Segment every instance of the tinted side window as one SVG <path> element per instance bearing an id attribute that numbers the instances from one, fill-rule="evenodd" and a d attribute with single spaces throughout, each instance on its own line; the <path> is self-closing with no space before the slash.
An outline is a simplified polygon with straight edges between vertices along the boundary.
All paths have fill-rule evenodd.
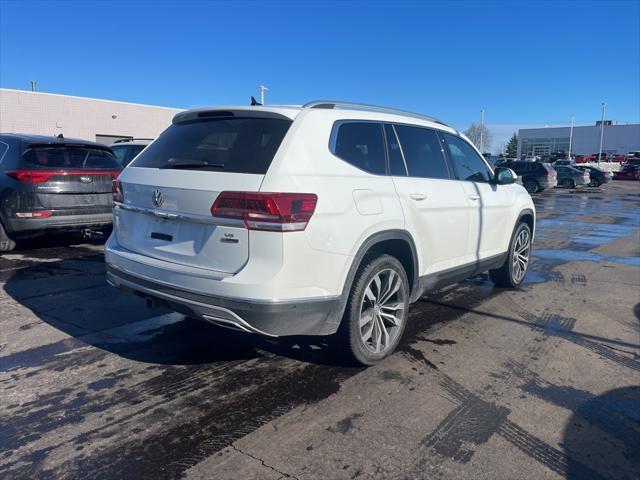
<path id="1" fill-rule="evenodd" d="M 382 133 L 382 124 L 373 122 L 346 122 L 336 124 L 335 140 L 332 142 L 331 150 L 334 154 L 350 164 L 362 170 L 375 174 L 384 175 L 386 170 L 385 163 L 384 143 Z"/>
<path id="2" fill-rule="evenodd" d="M 128 148 L 128 153 L 125 160 L 124 161 L 123 166 L 126 166 L 133 161 L 138 154 L 147 146 L 145 145 L 130 145 Z"/>
<path id="3" fill-rule="evenodd" d="M 480 182 L 486 182 L 490 180 L 491 174 L 483 159 L 477 153 L 466 141 L 456 136 L 446 133 L 442 134 L 446 144 L 449 157 L 453 164 L 459 179 Z"/>
<path id="4" fill-rule="evenodd" d="M 389 174 L 393 176 L 406 176 L 407 174 L 404 163 L 400 146 L 393 128 L 390 124 L 385 124 L 385 132 L 387 144 L 389 163 Z"/>
<path id="5" fill-rule="evenodd" d="M 128 151 L 128 147 L 120 145 L 121 146 L 115 146 L 111 147 L 115 155 L 118 162 L 119 163 L 124 166 L 124 163 L 126 159 Z"/>
<path id="6" fill-rule="evenodd" d="M 409 176 L 427 178 L 448 179 L 450 178 L 446 162 L 436 133 L 432 130 L 425 128 L 402 125 L 396 125 L 395 128 L 399 138 L 407 167 Z"/>
<path id="7" fill-rule="evenodd" d="M 526 166 L 522 164 L 516 163 L 509 167 L 511 168 L 518 174 L 522 174 L 526 172 Z"/>
<path id="8" fill-rule="evenodd" d="M 1 141 L 0 142 L 0 161 L 1 163 L 4 157 L 9 148 L 9 146 L 8 144 Z"/>

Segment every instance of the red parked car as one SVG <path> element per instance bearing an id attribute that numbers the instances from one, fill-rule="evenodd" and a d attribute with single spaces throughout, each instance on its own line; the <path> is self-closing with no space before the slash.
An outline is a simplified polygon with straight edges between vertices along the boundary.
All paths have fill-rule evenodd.
<path id="1" fill-rule="evenodd" d="M 586 163 L 590 161 L 591 157 L 588 155 L 576 155 L 574 159 L 576 163 Z"/>
<path id="2" fill-rule="evenodd" d="M 631 158 L 626 161 L 621 167 L 619 171 L 614 173 L 614 179 L 619 180 L 627 179 L 628 180 L 640 180 L 640 158 Z"/>
<path id="3" fill-rule="evenodd" d="M 623 163 L 625 162 L 627 158 L 625 155 L 621 154 L 613 154 L 610 159 L 611 162 Z"/>

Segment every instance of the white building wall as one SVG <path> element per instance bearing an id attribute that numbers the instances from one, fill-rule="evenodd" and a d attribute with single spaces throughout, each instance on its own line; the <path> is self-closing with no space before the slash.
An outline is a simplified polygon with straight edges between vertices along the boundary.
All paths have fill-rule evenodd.
<path id="1" fill-rule="evenodd" d="M 170 125 L 173 117 L 180 109 L 153 106 L 37 92 L 4 89 L 0 89 L 0 133 L 21 133 L 47 135 L 57 135 L 61 133 L 66 137 L 75 137 L 96 142 L 96 135 L 103 135 L 144 138 L 155 138 Z"/>

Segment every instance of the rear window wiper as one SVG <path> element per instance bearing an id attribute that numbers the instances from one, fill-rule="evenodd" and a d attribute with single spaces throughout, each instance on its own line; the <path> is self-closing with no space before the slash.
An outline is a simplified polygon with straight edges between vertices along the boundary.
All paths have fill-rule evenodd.
<path id="1" fill-rule="evenodd" d="M 183 159 L 175 158 L 170 158 L 165 166 L 160 168 L 203 168 L 207 167 L 218 168 L 224 168 L 226 165 L 219 163 L 211 163 L 204 160 Z"/>

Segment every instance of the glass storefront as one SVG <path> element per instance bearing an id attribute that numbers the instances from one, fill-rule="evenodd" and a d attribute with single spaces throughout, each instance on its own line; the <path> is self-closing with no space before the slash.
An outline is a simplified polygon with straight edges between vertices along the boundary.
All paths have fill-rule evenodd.
<path id="1" fill-rule="evenodd" d="M 567 152 L 569 148 L 569 137 L 555 137 L 553 138 L 526 138 L 522 139 L 522 145 L 521 154 L 526 156 L 541 155 L 549 155 L 554 152 L 561 151 Z"/>

